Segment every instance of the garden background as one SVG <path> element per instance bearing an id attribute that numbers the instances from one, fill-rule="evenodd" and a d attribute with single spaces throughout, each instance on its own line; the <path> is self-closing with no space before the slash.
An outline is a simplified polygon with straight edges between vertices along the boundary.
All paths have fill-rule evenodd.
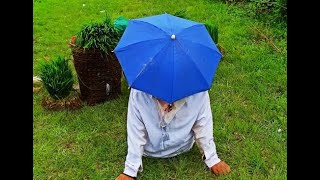
<path id="1" fill-rule="evenodd" d="M 225 54 L 219 65 L 210 91 L 211 105 L 214 118 L 214 136 L 219 156 L 231 166 L 232 171 L 229 175 L 216 177 L 206 167 L 196 146 L 189 152 L 174 158 L 166 159 L 143 158 L 144 171 L 138 175 L 139 179 L 260 179 L 287 179 L 287 51 L 286 1 L 280 0 L 255 1 L 249 0 L 196 0 L 175 1 L 171 0 L 51 0 L 33 0 L 33 76 L 39 75 L 38 65 L 41 60 L 50 60 L 60 55 L 68 59 L 72 58 L 69 43 L 70 38 L 74 35 L 87 23 L 102 21 L 108 13 L 113 20 L 120 16 L 130 19 L 159 14 L 166 12 L 173 14 L 179 12 L 184 14 L 185 18 L 199 22 L 209 22 L 217 25 L 219 29 L 219 44 L 225 49 Z M 123 171 L 125 158 L 127 150 L 126 137 L 126 116 L 129 91 L 126 81 L 122 78 L 122 93 L 119 98 L 94 106 L 86 106 L 77 110 L 50 111 L 44 109 L 41 105 L 42 98 L 49 95 L 43 87 L 33 95 L 33 179 L 114 179 Z M 72 60 L 69 64 L 73 67 Z"/>

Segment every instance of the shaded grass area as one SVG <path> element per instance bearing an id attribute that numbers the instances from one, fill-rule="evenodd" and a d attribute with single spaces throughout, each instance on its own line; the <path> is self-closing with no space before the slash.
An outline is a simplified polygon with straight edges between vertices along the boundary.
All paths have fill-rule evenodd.
<path id="1" fill-rule="evenodd" d="M 228 6 L 222 3 L 203 0 L 195 1 L 190 0 L 180 1 L 159 0 L 109 1 L 96 0 L 80 1 L 45 0 L 34 1 L 34 43 L 34 75 L 38 75 L 37 62 L 42 59 L 50 59 L 60 55 L 71 58 L 71 53 L 68 43 L 71 36 L 76 34 L 85 23 L 103 20 L 105 13 L 109 13 L 113 19 L 121 15 L 127 18 L 135 18 L 167 12 L 172 14 L 181 10 L 185 11 L 186 18 L 201 22 L 211 21 L 219 26 L 219 44 L 225 48 L 226 53 L 218 67 L 210 93 L 214 122 L 214 135 L 219 157 L 231 165 L 232 173 L 226 176 L 217 177 L 212 175 L 201 160 L 201 156 L 196 146 L 189 152 L 174 158 L 166 159 L 143 158 L 144 171 L 138 175 L 140 179 L 277 179 L 287 179 L 287 89 L 287 80 L 286 29 L 268 27 L 246 16 L 245 12 L 235 6 Z M 127 149 L 126 140 L 126 119 L 127 103 L 129 92 L 125 80 L 122 84 L 122 95 L 118 99 L 94 106 L 86 106 L 80 110 L 56 112 L 44 110 L 40 105 L 43 97 L 47 95 L 44 89 L 33 95 L 33 156 L 34 160 L 33 169 L 34 179 L 114 179 L 123 169 Z M 256 27 L 271 40 L 262 39 L 260 34 L 254 31 Z M 280 50 L 279 52 L 271 45 L 270 40 Z"/>

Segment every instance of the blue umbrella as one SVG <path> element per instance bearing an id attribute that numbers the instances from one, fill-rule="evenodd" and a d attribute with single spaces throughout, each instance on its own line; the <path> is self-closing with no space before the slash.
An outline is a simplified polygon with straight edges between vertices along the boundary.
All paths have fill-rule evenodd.
<path id="1" fill-rule="evenodd" d="M 130 20 L 121 38 L 114 51 L 119 61 L 124 73 L 130 87 L 143 91 L 169 103 L 172 103 L 187 96 L 203 91 L 208 90 L 211 86 L 217 66 L 222 56 L 206 29 L 204 24 L 184 19 L 168 14 L 162 14 L 160 15 L 152 16 Z"/>

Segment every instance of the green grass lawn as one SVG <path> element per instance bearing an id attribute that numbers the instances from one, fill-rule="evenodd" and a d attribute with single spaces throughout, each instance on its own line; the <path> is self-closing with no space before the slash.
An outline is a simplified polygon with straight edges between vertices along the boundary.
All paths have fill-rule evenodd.
<path id="1" fill-rule="evenodd" d="M 218 2 L 206 0 L 186 0 L 182 1 L 162 0 L 67 0 L 34 0 L 33 31 L 33 65 L 34 75 L 38 74 L 37 65 L 40 59 L 51 59 L 59 55 L 71 58 L 71 51 L 68 45 L 70 37 L 76 34 L 84 24 L 93 21 L 102 21 L 108 12 L 114 20 L 119 15 L 129 18 L 137 18 L 145 16 L 159 14 L 163 12 L 172 13 L 182 10 L 186 10 L 186 18 L 200 22 L 208 21 L 217 24 L 219 28 L 219 44 L 225 48 L 225 55 L 218 67 L 210 93 L 214 122 L 214 136 L 219 156 L 231 166 L 232 172 L 226 176 L 214 176 L 206 167 L 196 146 L 189 152 L 170 159 L 143 158 L 144 171 L 139 174 L 139 179 L 151 180 L 156 179 L 166 180 L 171 179 L 183 180 L 188 179 L 278 179 L 287 179 L 287 79 L 286 28 L 279 25 L 273 27 L 246 16 L 246 11 L 236 6 L 231 6 Z M 118 99 L 94 106 L 86 106 L 79 110 L 55 112 L 44 110 L 41 105 L 41 99 L 47 95 L 44 88 L 33 96 L 33 179 L 115 179 L 123 170 L 127 148 L 126 139 L 126 116 L 129 91 L 126 83 L 123 79 L 122 94 Z M 262 38 L 261 33 L 265 35 L 268 39 Z"/>

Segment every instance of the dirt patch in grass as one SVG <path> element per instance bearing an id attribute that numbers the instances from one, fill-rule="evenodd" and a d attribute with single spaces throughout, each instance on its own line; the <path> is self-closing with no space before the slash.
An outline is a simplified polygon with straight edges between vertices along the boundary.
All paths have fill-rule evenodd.
<path id="1" fill-rule="evenodd" d="M 83 107 L 83 103 L 81 100 L 78 95 L 71 95 L 71 96 L 65 99 L 60 100 L 56 100 L 50 97 L 44 97 L 42 100 L 42 104 L 41 102 L 42 107 L 48 110 L 51 110 L 58 111 L 66 109 L 70 110 L 81 109 L 79 108 Z"/>
<path id="2" fill-rule="evenodd" d="M 75 144 L 71 142 L 68 142 L 63 145 L 65 149 L 69 149 L 70 150 L 75 149 Z"/>

